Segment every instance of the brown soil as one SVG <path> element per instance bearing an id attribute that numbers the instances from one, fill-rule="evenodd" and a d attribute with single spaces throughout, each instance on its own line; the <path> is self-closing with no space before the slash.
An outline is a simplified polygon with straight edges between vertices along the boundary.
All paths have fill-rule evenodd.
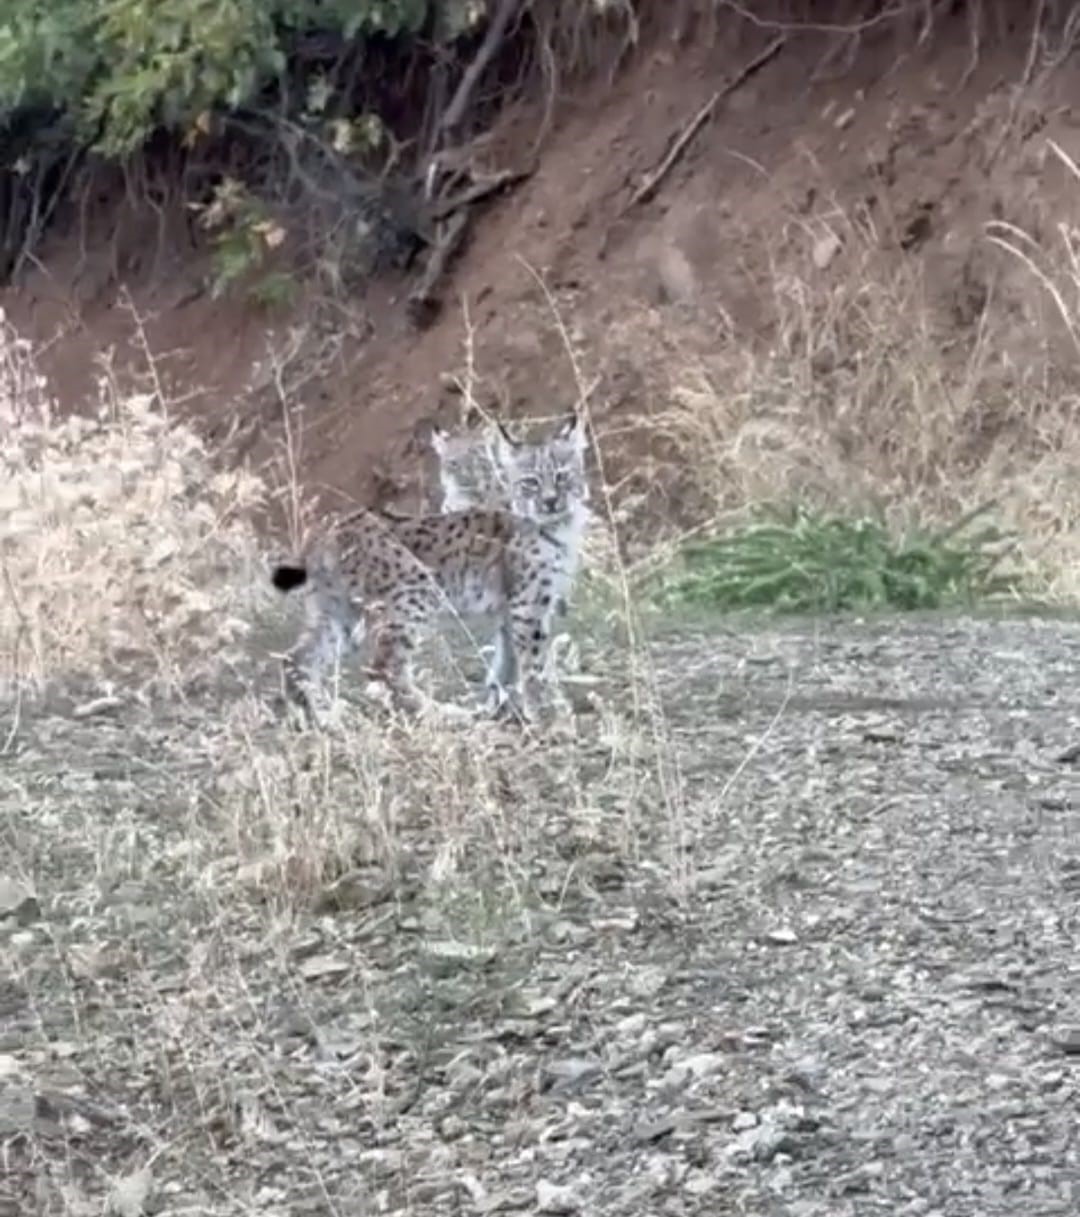
<path id="1" fill-rule="evenodd" d="M 482 399 L 512 413 L 549 414 L 575 400 L 575 376 L 559 327 L 536 277 L 542 276 L 566 325 L 586 383 L 595 382 L 594 421 L 611 442 L 614 474 L 638 449 L 614 438 L 664 402 L 657 333 L 665 350 L 706 351 L 719 326 L 732 327 L 750 343 L 769 341 L 771 275 L 793 250 L 814 245 L 838 213 L 860 214 L 877 236 L 880 260 L 921 259 L 944 347 L 970 333 L 989 290 L 999 290 L 1009 271 L 984 239 L 985 220 L 1006 217 L 1037 233 L 1071 183 L 1046 151 L 1048 137 L 1073 143 L 1075 80 L 1062 69 L 1028 80 L 1028 31 L 1013 29 L 996 51 L 985 39 L 974 59 L 967 19 L 957 18 L 920 49 L 892 34 L 864 39 L 854 61 L 846 63 L 832 34 L 793 33 L 778 56 L 724 100 L 665 177 L 653 200 L 626 210 L 630 199 L 704 102 L 769 40 L 770 32 L 688 49 L 653 41 L 611 86 L 600 82 L 561 103 L 535 176 L 485 213 L 449 285 L 442 317 L 424 333 L 411 330 L 404 316 L 405 281 L 381 282 L 345 307 L 310 297 L 291 319 L 273 319 L 197 291 L 206 256 L 136 213 L 115 219 L 109 241 L 55 237 L 36 271 L 0 299 L 14 324 L 47 348 L 43 364 L 64 407 L 85 401 L 95 355 L 111 349 L 120 368 L 152 351 L 168 390 L 216 434 L 247 425 L 245 451 L 261 462 L 277 451 L 282 436 L 280 399 L 256 385 L 268 346 L 282 348 L 290 326 L 309 324 L 307 374 L 290 399 L 305 408 L 301 466 L 306 484 L 365 499 L 415 495 L 421 450 L 416 425 L 453 401 L 444 380 L 463 369 L 468 318 Z M 540 107 L 524 105 L 507 117 L 486 148 L 491 166 L 512 167 L 526 160 Z M 823 279 L 844 272 L 845 250 L 818 270 Z M 1031 336 L 1019 320 L 1012 336 L 1019 361 Z"/>

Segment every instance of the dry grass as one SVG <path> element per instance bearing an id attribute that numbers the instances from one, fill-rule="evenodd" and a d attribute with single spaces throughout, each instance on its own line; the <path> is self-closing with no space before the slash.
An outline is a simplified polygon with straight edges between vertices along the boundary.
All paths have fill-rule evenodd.
<path id="1" fill-rule="evenodd" d="M 246 516 L 262 494 L 257 482 L 242 472 L 214 472 L 204 443 L 188 428 L 172 423 L 151 395 L 121 400 L 109 375 L 102 373 L 88 413 L 57 417 L 45 397 L 28 347 L 5 325 L 0 328 L 0 460 L 4 473 L 0 494 L 0 557 L 5 592 L 0 600 L 0 689 L 41 692 L 57 677 L 136 682 L 152 679 L 184 685 L 235 652 L 248 629 L 246 588 L 255 586 L 256 547 Z"/>
<path id="2" fill-rule="evenodd" d="M 661 373 L 645 428 L 663 441 L 649 480 L 665 487 L 670 513 L 682 526 L 739 519 L 754 505 L 804 503 L 814 507 L 862 512 L 880 507 L 898 524 L 946 525 L 983 504 L 994 503 L 997 524 L 1019 534 L 1023 571 L 1031 588 L 1064 601 L 1080 593 L 1080 414 L 1073 362 L 1079 289 L 1075 230 L 1063 223 L 1046 247 L 1016 230 L 989 229 L 985 248 L 993 269 L 984 304 L 963 327 L 942 318 L 939 302 L 931 303 L 923 259 L 882 255 L 882 241 L 870 222 L 837 212 L 829 232 L 806 232 L 802 222 L 766 255 L 771 277 L 770 343 L 750 342 L 728 322 L 707 338 L 650 310 L 628 316 L 613 342 L 639 361 L 647 349 L 652 378 Z M 815 247 L 836 238 L 836 253 L 827 273 L 813 263 Z M 1008 237 L 1028 263 L 993 253 L 991 238 Z M 644 501 L 655 512 L 655 493 Z"/>
<path id="3" fill-rule="evenodd" d="M 664 723 L 644 696 L 641 664 L 611 706 L 602 687 L 585 689 L 593 710 L 586 730 L 571 716 L 537 736 L 482 722 L 400 721 L 344 700 L 335 731 L 297 734 L 278 712 L 275 649 L 299 608 L 264 590 L 266 562 L 249 519 L 269 491 L 242 471 L 222 472 L 196 435 L 169 417 L 158 393 L 123 400 L 106 374 L 88 416 L 57 417 L 44 397 L 30 349 L 4 329 L 2 538 L 5 590 L 0 613 L 5 703 L 3 754 L 14 763 L 0 784 L 0 964 L 29 1023 L 0 1074 L 0 1129 L 13 1196 L 0 1185 L 0 1207 L 69 1215 L 103 1208 L 139 1213 L 141 1188 L 163 1175 L 191 1181 L 190 1212 L 272 1211 L 242 1183 L 223 1145 L 279 1155 L 271 1126 L 306 1127 L 310 1076 L 286 1078 L 267 1047 L 283 1000 L 311 1027 L 327 1022 L 306 989 L 347 980 L 360 1006 L 390 1003 L 402 1016 L 391 1032 L 374 1019 L 357 1041 L 371 1070 L 357 1092 L 375 1125 L 392 1127 L 404 1096 L 379 1076 L 389 1034 L 419 1059 L 440 1022 L 425 999 L 449 984 L 462 1002 L 498 1007 L 517 980 L 484 977 L 491 961 L 512 955 L 515 968 L 645 851 L 655 859 L 635 887 L 685 902 L 694 858 L 684 847 L 677 781 L 664 758 Z M 76 1018 L 66 1032 L 80 1075 L 59 1077 L 52 1055 L 36 1056 L 37 1027 L 52 1026 L 65 1010 Z M 42 1092 L 67 1103 L 56 1126 L 33 1115 Z M 82 1122 L 96 1146 L 90 1169 L 70 1145 Z M 182 1117 L 166 1132 L 150 1089 Z M 138 1148 L 111 1131 L 130 1119 Z M 322 1164 L 304 1161 L 318 1193 Z M 366 948 L 383 962 L 365 965 Z"/>
<path id="4" fill-rule="evenodd" d="M 263 494 L 249 479 L 215 473 L 204 448 L 151 401 L 120 402 L 105 379 L 103 416 L 76 422 L 50 416 L 25 347 L 10 346 L 5 457 L 19 496 L 5 517 L 5 561 L 15 595 L 5 602 L 4 635 L 22 697 L 0 767 L 0 984 L 5 1033 L 0 1062 L 0 1211 L 67 1217 L 164 1211 L 226 1217 L 523 1210 L 654 1214 L 685 1190 L 684 1212 L 764 1209 L 784 1145 L 807 1193 L 864 1163 L 865 1137 L 819 1135 L 786 1077 L 814 1046 L 837 1093 L 835 1124 L 862 1131 L 883 1100 L 849 1063 L 879 1052 L 874 1081 L 908 1052 L 910 1078 L 944 1037 L 935 993 L 898 1027 L 899 1046 L 849 1016 L 871 982 L 891 992 L 898 942 L 916 941 L 915 913 L 956 886 L 950 873 L 918 888 L 929 868 L 956 857 L 974 897 L 986 903 L 986 873 L 1015 875 L 1016 841 L 1043 840 L 1016 811 L 1001 832 L 1011 868 L 991 850 L 973 879 L 971 848 L 958 850 L 936 792 L 912 821 L 881 806 L 880 746 L 882 723 L 849 697 L 834 720 L 827 709 L 863 675 L 865 643 L 850 644 L 842 672 L 822 661 L 814 637 L 678 640 L 657 674 L 651 649 L 625 619 L 626 649 L 586 635 L 589 704 L 542 734 L 523 734 L 489 723 L 399 722 L 346 703 L 336 731 L 295 734 L 275 712 L 271 644 L 289 613 L 259 592 L 264 565 L 245 513 Z M 1017 692 L 1045 699 L 1046 671 L 1063 672 L 1069 654 L 1003 670 L 985 660 L 995 642 L 975 636 L 976 660 L 954 642 L 928 659 L 917 690 L 941 682 L 942 665 L 963 661 L 1007 687 L 1009 731 Z M 1029 893 L 1050 890 L 1034 857 L 1030 886 L 1001 898 L 1049 937 L 1052 923 Z M 116 692 L 78 713 L 41 694 L 86 681 Z M 922 799 L 928 755 L 916 730 L 902 764 L 903 789 Z M 968 815 L 967 737 L 941 752 L 957 768 L 960 814 Z M 966 1006 L 938 1051 L 954 1062 L 974 1035 Z M 1059 1106 L 1036 1061 L 1029 1089 L 1055 1121 Z M 901 1160 L 939 1176 L 939 1139 Z M 800 717 L 789 709 L 797 679 L 812 709 Z M 767 1152 L 747 1144 L 746 1110 Z M 899 637 L 895 656 L 922 647 Z M 916 852 L 897 864 L 898 841 Z M 958 673 L 948 687 L 979 684 Z"/>
<path id="5" fill-rule="evenodd" d="M 296 735 L 279 715 L 277 657 L 297 627 L 301 598 L 284 599 L 268 589 L 267 562 L 250 519 L 269 497 L 285 496 L 297 520 L 306 513 L 292 452 L 284 453 L 282 485 L 271 488 L 246 471 L 217 469 L 206 446 L 187 426 L 170 420 L 152 367 L 147 395 L 122 398 L 106 372 L 99 377 L 94 408 L 86 415 L 55 416 L 27 345 L 4 327 L 0 414 L 7 424 L 2 451 L 8 475 L 2 491 L 4 596 L 0 609 L 4 689 L 13 712 L 9 744 L 53 702 L 46 694 L 77 692 L 88 723 L 133 704 L 169 719 L 176 701 L 197 740 L 182 766 L 202 767 L 214 779 L 182 813 L 192 819 L 185 847 L 186 881 L 197 889 L 245 893 L 289 913 L 310 908 L 359 866 L 376 868 L 381 888 L 409 869 L 404 845 L 422 824 L 431 850 L 423 865 L 425 886 L 506 891 L 523 903 L 532 897 L 547 807 L 588 818 L 595 801 L 627 807 L 618 835 L 620 853 L 634 853 L 639 798 L 678 798 L 656 750 L 663 747 L 663 727 L 644 692 L 650 679 L 644 653 L 632 664 L 633 697 L 617 713 L 592 696 L 600 717 L 593 739 L 578 742 L 573 718 L 556 722 L 544 738 L 521 739 L 489 724 L 437 714 L 419 722 L 397 722 L 376 705 L 355 704 L 347 672 L 333 734 Z M 470 667 L 478 667 L 477 639 L 462 624 L 457 644 L 435 639 L 426 661 L 441 670 L 440 691 L 460 700 Z M 579 663 L 579 644 L 563 635 L 556 651 L 572 669 Z M 605 581 L 606 630 L 619 610 L 611 584 Z M 553 739 L 567 752 L 564 771 L 548 763 Z"/>

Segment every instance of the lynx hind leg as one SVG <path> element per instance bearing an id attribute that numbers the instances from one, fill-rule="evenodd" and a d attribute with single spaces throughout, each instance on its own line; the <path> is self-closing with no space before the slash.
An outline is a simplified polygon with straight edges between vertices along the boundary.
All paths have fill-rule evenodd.
<path id="1" fill-rule="evenodd" d="M 435 610 L 430 589 L 423 587 L 404 589 L 381 606 L 375 631 L 371 676 L 385 684 L 396 707 L 408 713 L 414 713 L 422 707 L 423 700 L 415 683 L 413 668 L 419 638 Z"/>
<path id="2" fill-rule="evenodd" d="M 305 604 L 305 624 L 296 643 L 283 659 L 283 674 L 286 699 L 310 725 L 323 726 L 336 695 L 342 667 L 356 651 L 364 637 L 364 622 L 345 593 L 329 593 L 324 590 L 311 590 Z M 332 695 L 327 692 L 327 676 L 333 684 Z"/>

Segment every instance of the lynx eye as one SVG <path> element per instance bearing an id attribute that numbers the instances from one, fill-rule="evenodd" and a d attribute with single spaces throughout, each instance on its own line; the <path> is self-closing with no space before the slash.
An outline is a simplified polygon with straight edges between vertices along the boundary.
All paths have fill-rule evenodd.
<path id="1" fill-rule="evenodd" d="M 537 494 L 540 489 L 540 482 L 538 478 L 531 476 L 521 477 L 519 484 L 522 491 L 527 494 Z"/>

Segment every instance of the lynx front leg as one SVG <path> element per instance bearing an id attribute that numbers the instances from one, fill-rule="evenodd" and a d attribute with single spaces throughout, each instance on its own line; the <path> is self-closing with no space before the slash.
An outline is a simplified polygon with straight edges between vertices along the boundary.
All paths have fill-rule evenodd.
<path id="1" fill-rule="evenodd" d="M 493 716 L 497 716 L 513 696 L 518 680 L 518 667 L 516 659 L 512 627 L 508 617 L 500 620 L 494 641 L 494 652 L 486 676 L 486 711 Z"/>
<path id="2" fill-rule="evenodd" d="M 532 721 L 535 717 L 543 686 L 551 634 L 552 609 L 550 605 L 542 605 L 532 598 L 510 603 L 508 623 L 514 669 L 517 678 L 513 683 L 516 695 L 516 708 L 524 721 Z"/>

